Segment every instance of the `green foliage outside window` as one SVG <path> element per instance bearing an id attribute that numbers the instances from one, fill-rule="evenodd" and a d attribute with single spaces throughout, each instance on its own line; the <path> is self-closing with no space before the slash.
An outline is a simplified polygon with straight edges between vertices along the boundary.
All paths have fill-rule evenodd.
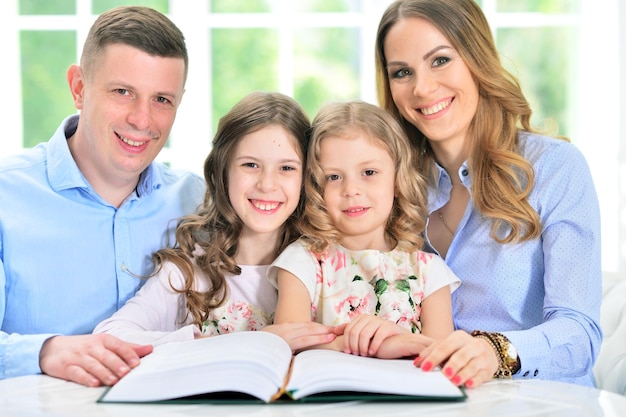
<path id="1" fill-rule="evenodd" d="M 211 73 L 206 75 L 210 79 L 211 97 L 212 126 L 215 131 L 219 119 L 243 96 L 253 90 L 279 90 L 281 72 L 293 74 L 293 97 L 301 103 L 311 118 L 326 101 L 354 99 L 360 97 L 360 69 L 374 64 L 373 55 L 360 56 L 359 28 L 293 28 L 292 68 L 280 68 L 279 30 L 267 28 L 207 29 L 206 36 L 210 37 Z M 570 135 L 574 116 L 571 104 L 576 101 L 571 86 L 576 76 L 575 54 L 576 30 L 570 27 L 514 28 L 498 29 L 496 33 L 497 44 L 506 67 L 518 77 L 534 111 L 533 124 L 552 133 Z M 76 62 L 76 31 L 21 31 L 20 36 L 24 146 L 29 147 L 48 139 L 63 117 L 75 112 L 65 75 L 69 65 Z M 576 0 L 556 0 L 548 2 L 540 0 L 498 0 L 497 12 L 578 13 L 579 6 Z M 24 15 L 75 14 L 76 0 L 19 0 L 19 12 Z M 267 0 L 210 0 L 211 13 L 269 13 L 277 3 Z M 293 12 L 345 12 L 360 10 L 359 0 L 301 0 L 289 2 Z M 127 0 L 92 0 L 92 14 L 98 14 L 112 7 L 131 3 Z M 168 13 L 169 0 L 134 0 L 132 4 L 146 5 Z"/>
<path id="2" fill-rule="evenodd" d="M 127 0 L 92 0 L 92 13 L 96 15 L 100 14 L 109 9 L 120 6 L 128 5 L 132 5 L 150 7 L 155 9 L 163 13 L 167 14 L 169 9 L 169 0 L 135 0 L 131 1 Z M 78 0 L 81 1 L 86 1 L 84 0 Z"/>
<path id="3" fill-rule="evenodd" d="M 544 0 L 498 0 L 497 7 L 498 12 L 531 12 L 554 13 L 576 13 L 579 9 L 579 0 L 552 0 L 548 1 Z"/>
<path id="4" fill-rule="evenodd" d="M 533 116 L 531 120 L 533 126 L 553 135 L 558 134 L 568 136 L 573 134 L 569 128 L 573 123 L 573 117 L 575 98 L 571 96 L 573 92 L 569 87 L 574 83 L 576 67 L 573 62 L 574 52 L 575 30 L 570 28 L 560 27 L 556 28 L 521 28 L 501 29 L 497 31 L 497 45 L 501 55 L 504 66 L 514 75 L 518 78 L 527 99 L 530 103 L 533 111 Z"/>
<path id="5" fill-rule="evenodd" d="M 18 4 L 18 10 L 21 15 L 71 15 L 76 13 L 76 0 L 20 0 Z"/>
<path id="6" fill-rule="evenodd" d="M 20 37 L 22 81 L 23 143 L 24 147 L 31 147 L 42 141 L 47 141 L 65 116 L 75 112 L 66 77 L 67 68 L 76 61 L 75 53 L 76 35 L 75 31 L 21 31 Z"/>
<path id="7" fill-rule="evenodd" d="M 294 44 L 295 51 L 294 64 L 295 81 L 294 92 L 294 97 L 305 109 L 312 119 L 320 107 L 324 102 L 354 99 L 359 98 L 359 83 L 360 65 L 369 65 L 369 62 L 361 63 L 359 59 L 358 42 L 359 30 L 351 28 L 326 28 L 322 29 L 307 29 L 299 30 L 296 34 Z"/>
<path id="8" fill-rule="evenodd" d="M 218 119 L 229 111 L 233 105 L 249 92 L 258 90 L 269 91 L 277 91 L 279 87 L 277 60 L 278 52 L 278 35 L 276 30 L 270 29 L 213 29 L 211 36 L 212 60 L 212 75 L 206 75 L 212 77 L 212 98 L 213 130 L 216 131 Z"/>
<path id="9" fill-rule="evenodd" d="M 211 13 L 265 13 L 271 11 L 271 7 L 266 0 L 211 0 Z"/>

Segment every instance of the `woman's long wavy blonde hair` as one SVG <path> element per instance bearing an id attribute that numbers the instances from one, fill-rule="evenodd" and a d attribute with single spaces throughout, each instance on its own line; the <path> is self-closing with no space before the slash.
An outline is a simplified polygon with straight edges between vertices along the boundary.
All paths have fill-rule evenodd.
<path id="1" fill-rule="evenodd" d="M 354 138 L 363 135 L 386 149 L 395 164 L 395 200 L 385 228 L 386 237 L 400 249 L 410 251 L 421 249 L 423 245 L 423 232 L 427 215 L 426 198 L 426 181 L 418 171 L 414 152 L 401 126 L 393 116 L 380 107 L 360 101 L 327 104 L 319 110 L 312 123 L 312 131 L 307 160 L 304 183 L 306 196 L 305 217 L 299 224 L 303 236 L 310 242 L 312 250 L 316 253 L 322 253 L 340 241 L 340 232 L 336 230 L 328 214 L 323 196 L 326 179 L 320 164 L 320 147 L 323 140 L 328 137 Z"/>
<path id="2" fill-rule="evenodd" d="M 472 195 L 473 203 L 482 215 L 493 220 L 491 235 L 497 242 L 506 243 L 535 239 L 541 234 L 541 226 L 538 214 L 527 201 L 534 184 L 534 171 L 532 165 L 520 154 L 518 133 L 520 129 L 531 133 L 530 119 L 532 112 L 516 78 L 502 66 L 489 25 L 480 7 L 472 0 L 399 0 L 390 5 L 382 17 L 378 29 L 376 41 L 376 67 L 377 89 L 379 104 L 393 114 L 401 123 L 420 155 L 420 169 L 429 180 L 433 179 L 434 154 L 427 139 L 418 129 L 403 118 L 392 98 L 384 51 L 384 42 L 389 31 L 400 19 L 417 17 L 427 20 L 442 32 L 463 59 L 478 86 L 479 96 L 477 111 L 469 129 L 471 149 L 468 161 L 472 178 Z"/>
<path id="3" fill-rule="evenodd" d="M 176 231 L 176 247 L 158 250 L 153 256 L 157 273 L 165 261 L 170 261 L 178 267 L 184 276 L 185 284 L 183 288 L 172 288 L 177 292 L 185 294 L 188 309 L 187 318 L 191 316 L 195 325 L 201 326 L 211 310 L 221 305 L 227 299 L 228 291 L 224 273 L 239 275 L 241 271 L 234 258 L 239 248 L 238 243 L 243 224 L 230 202 L 228 190 L 228 170 L 236 148 L 242 137 L 268 126 L 275 125 L 283 127 L 294 139 L 299 156 L 305 161 L 310 130 L 310 120 L 300 105 L 293 99 L 280 93 L 254 92 L 243 98 L 224 116 L 220 119 L 217 131 L 212 143 L 212 149 L 205 161 L 204 174 L 207 186 L 203 203 L 195 213 L 180 218 Z M 275 247 L 276 256 L 289 244 L 300 236 L 295 222 L 302 217 L 304 206 L 304 193 L 301 192 L 299 203 L 296 209 L 283 225 L 282 238 Z M 199 292 L 194 290 L 194 262 L 210 282 L 209 291 Z M 198 255 L 197 249 L 203 253 Z"/>

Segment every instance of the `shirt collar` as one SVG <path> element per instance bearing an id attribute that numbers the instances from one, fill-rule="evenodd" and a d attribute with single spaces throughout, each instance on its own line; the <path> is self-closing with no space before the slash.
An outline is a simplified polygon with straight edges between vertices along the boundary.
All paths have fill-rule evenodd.
<path id="1" fill-rule="evenodd" d="M 471 184 L 471 180 L 470 171 L 468 166 L 468 162 L 467 160 L 462 163 L 458 170 L 459 179 L 460 178 L 463 185 L 469 188 Z M 436 173 L 436 183 L 441 187 L 445 181 L 445 183 L 451 183 L 450 177 L 443 167 L 439 163 L 435 162 Z"/>
<path id="2" fill-rule="evenodd" d="M 61 124 L 48 142 L 47 153 L 47 170 L 48 176 L 51 186 L 55 191 L 59 191 L 72 188 L 90 188 L 88 183 L 80 171 L 70 152 L 67 142 L 67 138 L 73 135 L 76 130 L 78 119 L 78 115 L 73 115 L 66 118 Z"/>
<path id="3" fill-rule="evenodd" d="M 156 169 L 156 163 L 152 162 L 142 173 L 141 172 L 138 184 L 136 190 L 138 197 L 141 198 L 149 195 L 152 191 L 160 188 L 162 183 L 163 183 L 162 172 Z"/>
<path id="4" fill-rule="evenodd" d="M 92 188 L 78 167 L 72 156 L 68 146 L 67 139 L 75 133 L 78 123 L 79 115 L 75 114 L 68 117 L 63 121 L 49 141 L 47 152 L 47 169 L 51 187 L 56 191 L 74 188 L 84 188 L 92 190 Z M 156 163 L 152 162 L 140 175 L 139 181 L 136 190 L 138 198 L 149 195 L 154 190 L 160 188 L 163 182 L 163 174 L 160 170 L 156 169 Z"/>
<path id="5" fill-rule="evenodd" d="M 448 202 L 451 193 L 452 185 L 451 178 L 442 166 L 435 162 L 435 183 L 428 187 L 428 207 L 429 213 L 441 207 Z M 462 183 L 470 192 L 471 196 L 471 181 L 467 161 L 465 161 L 459 169 L 458 173 Z"/>

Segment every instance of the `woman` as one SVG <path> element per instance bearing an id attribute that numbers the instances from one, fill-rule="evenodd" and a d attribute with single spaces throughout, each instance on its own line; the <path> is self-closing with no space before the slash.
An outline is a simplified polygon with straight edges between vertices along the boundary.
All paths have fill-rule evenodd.
<path id="1" fill-rule="evenodd" d="M 399 0 L 389 6 L 380 21 L 376 43 L 377 86 L 380 105 L 398 117 L 421 157 L 420 168 L 429 181 L 426 241 L 461 279 L 462 284 L 452 296 L 456 332 L 441 341 L 423 341 L 423 346 L 403 347 L 420 355 L 416 361 L 425 371 L 441 365 L 444 373 L 458 385 L 477 386 L 493 377 L 543 378 L 594 386 L 592 368 L 603 338 L 599 325 L 601 294 L 600 233 L 599 207 L 590 172 L 582 154 L 569 142 L 537 134 L 530 126 L 531 110 L 516 79 L 502 67 L 487 20 L 474 0 Z"/>

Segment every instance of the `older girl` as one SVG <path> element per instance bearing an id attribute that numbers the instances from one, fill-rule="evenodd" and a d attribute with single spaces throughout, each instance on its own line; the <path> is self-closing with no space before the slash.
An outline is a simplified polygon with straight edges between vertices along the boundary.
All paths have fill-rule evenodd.
<path id="1" fill-rule="evenodd" d="M 295 348 L 334 339 L 331 329 L 324 326 L 306 325 L 271 326 L 277 298 L 276 291 L 266 279 L 266 272 L 269 265 L 282 250 L 299 236 L 294 224 L 303 212 L 302 178 L 310 125 L 308 118 L 301 107 L 292 99 L 282 94 L 255 92 L 242 99 L 220 121 L 211 152 L 205 162 L 204 171 L 207 187 L 204 201 L 195 214 L 184 217 L 179 221 L 176 232 L 177 246 L 172 249 L 162 249 L 155 253 L 156 273 L 131 300 L 109 319 L 98 325 L 95 332 L 109 332 L 129 341 L 155 343 L 248 330 L 267 330 L 281 335 Z"/>

